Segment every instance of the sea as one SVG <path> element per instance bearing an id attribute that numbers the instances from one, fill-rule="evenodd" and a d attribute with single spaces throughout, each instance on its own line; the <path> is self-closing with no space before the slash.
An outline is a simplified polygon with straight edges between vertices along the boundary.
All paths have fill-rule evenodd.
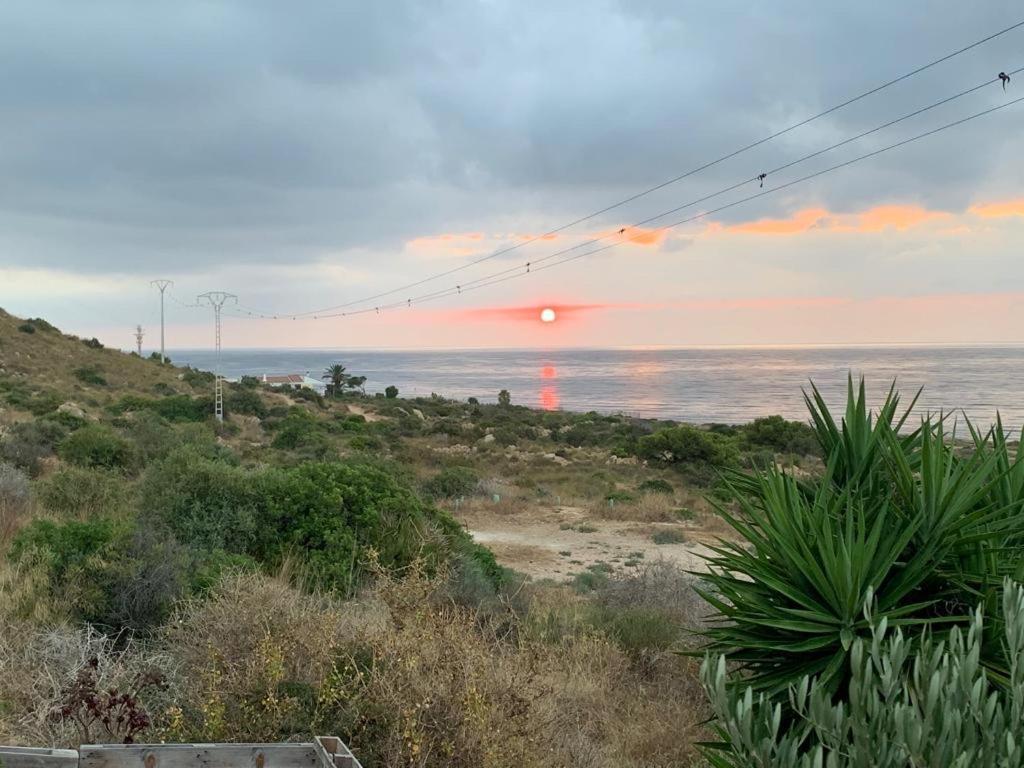
<path id="1" fill-rule="evenodd" d="M 702 423 L 744 423 L 761 416 L 779 414 L 789 419 L 805 419 L 807 414 L 802 393 L 813 381 L 831 405 L 844 403 L 848 376 L 864 377 L 872 404 L 880 403 L 894 381 L 907 404 L 921 387 L 918 412 L 944 412 L 988 426 L 1000 412 L 1005 426 L 1016 430 L 1024 421 L 1024 346 L 993 345 L 975 346 L 796 346 L 782 347 L 452 350 L 386 351 L 308 349 L 265 349 L 223 350 L 219 370 L 227 379 L 248 375 L 299 373 L 318 379 L 329 365 L 342 362 L 352 375 L 367 376 L 365 391 L 375 394 L 394 384 L 405 397 L 437 395 L 456 399 L 477 398 L 482 402 L 495 402 L 500 389 L 508 389 L 514 403 L 537 408 L 627 415 Z M 172 361 L 206 370 L 216 370 L 217 360 L 213 350 L 171 350 Z"/>

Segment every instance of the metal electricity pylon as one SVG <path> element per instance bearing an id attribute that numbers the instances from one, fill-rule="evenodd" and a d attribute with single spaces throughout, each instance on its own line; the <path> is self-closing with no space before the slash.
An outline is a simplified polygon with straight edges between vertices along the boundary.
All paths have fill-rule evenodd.
<path id="1" fill-rule="evenodd" d="M 143 329 L 141 325 L 137 325 L 134 336 L 135 335 L 137 347 L 137 352 L 140 358 L 142 357 L 142 343 L 144 334 Z"/>
<path id="2" fill-rule="evenodd" d="M 165 292 L 168 287 L 173 285 L 173 281 L 165 279 L 158 279 L 151 281 L 151 285 L 155 286 L 160 292 L 160 355 L 162 364 L 166 364 L 165 347 L 165 326 L 164 317 L 165 319 L 164 304 Z"/>
<path id="3" fill-rule="evenodd" d="M 223 421 L 223 379 L 221 373 L 221 311 L 225 303 L 232 301 L 237 303 L 237 295 L 219 291 L 211 291 L 197 296 L 197 303 L 208 303 L 214 308 L 215 324 L 215 349 L 216 353 L 215 372 L 215 415 L 218 421 Z"/>

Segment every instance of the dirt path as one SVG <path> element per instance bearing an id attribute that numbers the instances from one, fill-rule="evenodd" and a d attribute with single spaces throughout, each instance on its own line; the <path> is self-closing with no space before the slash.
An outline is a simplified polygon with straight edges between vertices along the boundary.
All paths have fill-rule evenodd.
<path id="1" fill-rule="evenodd" d="M 704 570 L 702 555 L 710 551 L 699 542 L 699 531 L 680 524 L 593 519 L 586 516 L 583 510 L 573 507 L 558 507 L 551 510 L 538 510 L 512 515 L 472 513 L 461 516 L 475 540 L 491 549 L 500 563 L 538 579 L 566 580 L 599 561 L 617 569 L 633 568 L 641 561 L 662 557 L 677 562 L 687 569 Z M 651 537 L 658 532 L 670 532 L 684 539 L 679 543 L 656 544 Z"/>

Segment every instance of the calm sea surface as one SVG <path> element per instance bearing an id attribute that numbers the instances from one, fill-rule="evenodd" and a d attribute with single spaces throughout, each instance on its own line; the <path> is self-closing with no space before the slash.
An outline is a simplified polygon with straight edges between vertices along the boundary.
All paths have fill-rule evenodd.
<path id="1" fill-rule="evenodd" d="M 1019 427 L 1024 420 L 1024 347 L 996 346 L 890 346 L 882 347 L 830 347 L 697 349 L 362 351 L 328 350 L 224 350 L 221 373 L 230 378 L 267 373 L 307 373 L 317 379 L 328 365 L 341 361 L 352 374 L 368 376 L 367 391 L 376 393 L 393 384 L 406 396 L 437 394 L 452 398 L 478 397 L 482 401 L 495 401 L 499 389 L 509 389 L 514 403 L 543 408 L 622 413 L 699 422 L 743 423 L 759 416 L 777 413 L 796 420 L 806 417 L 800 390 L 812 379 L 831 402 L 842 402 L 848 372 L 866 377 L 871 397 L 877 403 L 894 378 L 906 396 L 924 386 L 919 408 L 935 411 L 963 409 L 971 418 L 988 424 L 999 410 L 1008 426 Z M 216 362 L 211 351 L 179 350 L 169 352 L 175 362 L 212 370 Z"/>

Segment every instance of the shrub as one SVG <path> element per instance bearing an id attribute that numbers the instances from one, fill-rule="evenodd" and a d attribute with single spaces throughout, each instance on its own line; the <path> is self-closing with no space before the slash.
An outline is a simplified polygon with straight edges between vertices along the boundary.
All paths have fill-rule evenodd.
<path id="1" fill-rule="evenodd" d="M 88 339 L 83 339 L 82 342 L 84 345 L 92 349 L 103 349 L 104 345 L 96 338 L 95 337 Z"/>
<path id="2" fill-rule="evenodd" d="M 814 430 L 805 423 L 785 420 L 782 416 L 774 415 L 769 417 L 759 418 L 741 428 L 745 442 L 750 446 L 768 448 L 777 453 L 790 453 L 799 455 L 820 454 L 820 449 Z"/>
<path id="3" fill-rule="evenodd" d="M 655 532 L 651 538 L 654 543 L 660 545 L 685 543 L 686 537 L 683 532 L 675 529 L 663 529 Z"/>
<path id="4" fill-rule="evenodd" d="M 44 319 L 40 318 L 30 318 L 25 322 L 32 325 L 38 330 L 45 332 L 59 333 L 59 329 Z"/>
<path id="5" fill-rule="evenodd" d="M 471 396 L 467 399 L 467 403 L 470 405 L 475 405 L 473 406 L 479 405 L 479 399 Z"/>
<path id="6" fill-rule="evenodd" d="M 88 367 L 82 367 L 75 369 L 74 374 L 77 379 L 83 383 L 94 386 L 106 386 L 108 382 L 94 365 Z"/>
<path id="7" fill-rule="evenodd" d="M 181 377 L 184 382 L 194 388 L 202 388 L 214 385 L 216 378 L 215 374 L 207 371 L 202 371 L 192 368 L 186 368 Z"/>
<path id="8" fill-rule="evenodd" d="M 75 466 L 67 466 L 39 481 L 37 486 L 39 500 L 46 509 L 64 516 L 82 518 L 109 517 L 126 508 L 130 490 L 120 472 L 112 470 L 86 468 Z"/>
<path id="9" fill-rule="evenodd" d="M 188 395 L 181 394 L 152 399 L 131 396 L 123 398 L 110 409 L 117 413 L 150 411 L 171 422 L 199 422 L 207 420 L 213 413 L 214 409 L 213 397 L 192 397 Z"/>
<path id="10" fill-rule="evenodd" d="M 643 458 L 657 460 L 669 464 L 702 464 L 717 467 L 726 467 L 735 466 L 738 461 L 738 452 L 732 440 L 719 434 L 700 429 L 691 425 L 681 425 L 676 427 L 666 428 L 640 438 L 638 442 L 638 453 Z"/>
<path id="11" fill-rule="evenodd" d="M 273 448 L 285 450 L 314 446 L 323 443 L 324 437 L 322 425 L 316 417 L 301 407 L 292 407 L 285 418 L 275 426 L 277 433 L 272 443 Z"/>
<path id="12" fill-rule="evenodd" d="M 107 427 L 94 424 L 77 430 L 60 442 L 57 453 L 66 461 L 84 467 L 95 467 L 113 469 L 132 469 L 136 462 L 136 455 L 131 444 Z"/>
<path id="13" fill-rule="evenodd" d="M 498 405 L 502 407 L 509 407 L 511 404 L 511 396 L 508 390 L 502 389 L 498 394 Z"/>
<path id="14" fill-rule="evenodd" d="M 249 472 L 212 459 L 191 446 L 174 450 L 167 458 L 152 464 L 144 473 L 140 486 L 140 508 L 145 518 L 173 533 L 178 540 L 187 545 L 205 551 L 221 550 L 235 554 L 248 554 L 254 549 L 259 513 L 258 473 Z"/>
<path id="15" fill-rule="evenodd" d="M 54 448 L 67 434 L 67 429 L 59 423 L 46 420 L 36 420 L 15 424 L 0 443 L 0 459 L 24 470 L 31 476 L 37 475 L 40 469 L 40 463 L 43 458 L 53 455 Z"/>
<path id="16" fill-rule="evenodd" d="M 18 331 L 28 334 L 34 334 L 36 330 L 35 326 L 29 322 L 25 322 L 17 326 Z"/>
<path id="17" fill-rule="evenodd" d="M 443 470 L 425 483 L 423 487 L 424 494 L 431 498 L 452 498 L 470 495 L 476 491 L 479 483 L 479 476 L 471 469 L 467 467 L 453 467 Z"/>
<path id="18" fill-rule="evenodd" d="M 660 478 L 644 480 L 638 487 L 638 491 L 656 493 L 668 495 L 674 494 L 674 488 L 670 483 Z"/>
<path id="19" fill-rule="evenodd" d="M 228 410 L 235 413 L 263 418 L 267 417 L 267 409 L 258 391 L 249 387 L 235 388 L 230 392 L 225 400 L 225 405 Z"/>
<path id="20" fill-rule="evenodd" d="M 394 399 L 398 397 L 399 393 L 399 388 L 393 385 L 389 385 L 385 390 L 385 395 L 387 399 Z"/>
<path id="21" fill-rule="evenodd" d="M 851 649 L 851 685 L 846 693 L 834 701 L 832 685 L 806 676 L 787 689 L 795 720 L 780 727 L 780 709 L 768 696 L 728 686 L 726 657 L 708 658 L 702 668 L 702 678 L 718 718 L 718 729 L 727 749 L 714 749 L 708 756 L 714 766 L 733 767 L 810 768 L 821 765 L 837 768 L 903 768 L 907 766 L 973 766 L 989 768 L 1021 764 L 1024 757 L 1024 665 L 1019 661 L 1024 653 L 1024 589 L 1008 582 L 1003 590 L 1003 639 L 1008 657 L 1015 660 L 1004 686 L 996 687 L 982 665 L 984 619 L 979 605 L 966 631 L 954 626 L 946 643 L 926 633 L 918 648 L 898 628 L 894 633 L 885 620 L 873 621 L 869 601 L 864 616 L 871 624 L 871 636 L 854 640 Z"/>
<path id="22" fill-rule="evenodd" d="M 870 637 L 870 626 L 860 613 L 865 594 L 873 588 L 877 617 L 914 635 L 928 627 L 966 619 L 966 607 L 980 596 L 990 607 L 998 603 L 1001 577 L 1022 567 L 1021 519 L 1024 508 L 1024 453 L 1012 458 L 1000 424 L 986 435 L 975 433 L 975 450 L 955 450 L 942 424 L 925 419 L 917 430 L 901 433 L 911 409 L 899 416 L 899 395 L 892 389 L 876 415 L 868 411 L 863 382 L 857 392 L 850 380 L 845 417 L 837 424 L 817 390 L 807 400 L 828 468 L 820 478 L 799 480 L 773 466 L 753 476 L 734 475 L 730 486 L 739 509 L 734 513 L 719 507 L 719 514 L 738 533 L 738 539 L 723 540 L 709 562 L 705 594 L 719 616 L 707 633 L 712 651 L 727 654 L 750 671 L 749 684 L 759 691 L 782 696 L 788 685 L 806 676 L 816 676 L 821 687 L 840 692 L 849 686 L 850 650 L 858 637 Z M 999 647 L 986 648 L 985 663 L 998 675 L 1011 664 Z"/>

